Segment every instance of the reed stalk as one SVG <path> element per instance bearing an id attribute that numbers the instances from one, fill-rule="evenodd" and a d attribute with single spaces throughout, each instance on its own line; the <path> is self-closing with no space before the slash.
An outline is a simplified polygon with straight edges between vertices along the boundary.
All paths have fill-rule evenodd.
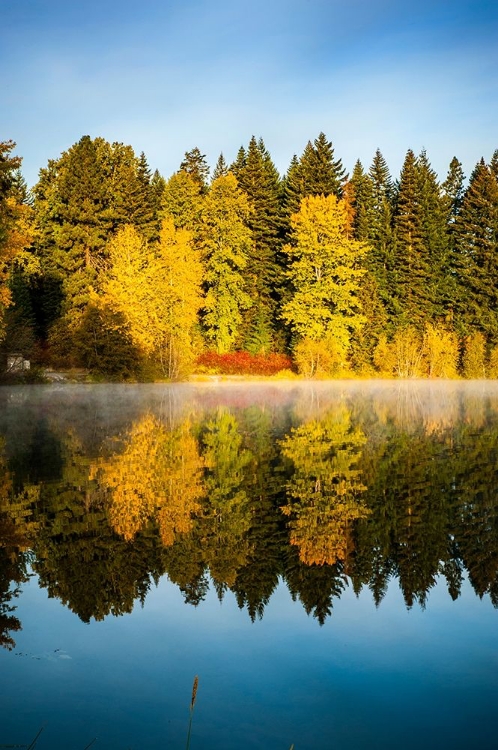
<path id="1" fill-rule="evenodd" d="M 197 675 L 196 675 L 193 682 L 192 693 L 190 707 L 190 715 L 188 731 L 186 747 L 186 750 L 190 750 L 190 743 L 193 714 L 197 694 L 198 684 L 199 680 Z"/>

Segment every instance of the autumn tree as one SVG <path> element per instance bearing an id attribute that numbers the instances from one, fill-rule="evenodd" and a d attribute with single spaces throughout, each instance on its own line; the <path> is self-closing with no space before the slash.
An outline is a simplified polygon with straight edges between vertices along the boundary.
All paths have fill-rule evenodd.
<path id="1" fill-rule="evenodd" d="M 0 142 L 0 341 L 3 337 L 5 311 L 12 301 L 12 297 L 8 282 L 14 258 L 32 241 L 32 232 L 30 226 L 30 209 L 23 200 L 17 188 L 18 184 L 21 159 L 10 154 L 16 146 L 12 141 Z"/>
<path id="2" fill-rule="evenodd" d="M 365 438 L 360 428 L 352 426 L 349 410 L 343 404 L 319 420 L 310 421 L 294 429 L 281 443 L 284 456 L 292 462 L 293 473 L 287 484 L 287 504 L 280 509 L 290 520 L 290 542 L 299 548 L 300 559 L 307 564 L 332 564 L 338 560 L 344 560 L 349 550 L 352 521 L 367 517 L 369 512 L 361 500 L 361 495 L 365 490 L 358 465 Z"/>
<path id="3" fill-rule="evenodd" d="M 292 217 L 292 242 L 283 249 L 289 258 L 287 274 L 292 288 L 292 295 L 283 307 L 282 316 L 296 338 L 296 346 L 309 345 L 314 351 L 318 343 L 329 352 L 332 359 L 332 369 L 345 365 L 352 332 L 362 326 L 365 319 L 359 305 L 358 294 L 361 279 L 365 272 L 361 264 L 366 251 L 366 245 L 348 238 L 346 232 L 346 208 L 343 201 L 338 201 L 334 195 L 324 196 L 311 196 L 302 200 L 300 211 Z"/>

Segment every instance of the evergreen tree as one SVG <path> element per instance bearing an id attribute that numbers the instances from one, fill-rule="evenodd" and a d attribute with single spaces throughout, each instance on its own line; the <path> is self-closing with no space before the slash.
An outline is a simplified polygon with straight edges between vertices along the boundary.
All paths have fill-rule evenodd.
<path id="1" fill-rule="evenodd" d="M 355 165 L 350 182 L 352 189 L 352 206 L 354 214 L 352 222 L 353 228 L 354 238 L 360 241 L 368 242 L 370 238 L 370 219 L 372 214 L 373 204 L 373 188 L 371 178 L 366 174 L 360 161 L 358 160 Z"/>
<path id="2" fill-rule="evenodd" d="M 420 200 L 418 162 L 411 148 L 406 155 L 401 173 L 394 217 L 394 242 L 392 304 L 392 312 L 401 324 L 421 323 L 429 311 L 430 297 L 427 287 L 430 270 L 429 257 L 423 242 L 422 225 L 422 212 Z"/>
<path id="3" fill-rule="evenodd" d="M 275 318 L 276 290 L 279 279 L 279 270 L 277 266 L 277 257 L 281 244 L 280 193 L 280 177 L 262 140 L 258 141 L 252 136 L 246 154 L 244 166 L 240 168 L 237 178 L 240 187 L 248 197 L 252 209 L 248 218 L 248 225 L 252 233 L 253 241 L 248 259 L 247 290 L 253 300 L 253 305 L 246 321 L 243 346 L 256 353 L 270 350 L 274 333 L 273 326 Z"/>
<path id="4" fill-rule="evenodd" d="M 245 167 L 247 154 L 245 149 L 242 145 L 238 151 L 237 156 L 235 160 L 231 165 L 229 171 L 233 173 L 238 180 L 240 173 L 243 169 Z"/>
<path id="5" fill-rule="evenodd" d="M 182 170 L 172 175 L 163 188 L 162 205 L 160 213 L 161 218 L 168 216 L 172 217 L 177 228 L 186 229 L 195 234 L 199 229 L 202 204 L 202 191 L 198 182 L 187 172 Z"/>
<path id="6" fill-rule="evenodd" d="M 428 257 L 429 267 L 429 273 L 427 284 L 430 296 L 431 310 L 431 317 L 435 319 L 444 317 L 452 304 L 453 291 L 452 282 L 449 271 L 450 262 L 447 227 L 447 204 L 436 175 L 429 162 L 425 151 L 422 151 L 418 159 L 417 167 L 422 241 L 424 250 Z"/>
<path id="7" fill-rule="evenodd" d="M 245 270 L 251 250 L 252 236 L 247 224 L 250 212 L 250 207 L 246 195 L 239 189 L 235 175 L 229 174 L 214 181 L 204 201 L 202 213 L 201 245 L 206 272 L 205 277 L 207 290 L 202 321 L 207 341 L 220 353 L 230 351 L 240 337 L 240 331 L 243 320 L 243 312 L 250 308 L 252 301 L 246 290 Z"/>
<path id="8" fill-rule="evenodd" d="M 498 181 L 482 158 L 473 171 L 455 223 L 455 269 L 458 275 L 459 291 L 457 301 L 458 322 L 465 334 L 476 328 L 486 335 L 494 345 L 498 340 L 498 286 L 495 281 L 498 277 Z"/>
<path id="9" fill-rule="evenodd" d="M 190 175 L 198 185 L 202 194 L 207 192 L 209 174 L 210 170 L 207 164 L 205 155 L 201 153 L 198 147 L 194 147 L 191 151 L 186 152 L 184 159 L 181 163 L 180 169 Z"/>
<path id="10" fill-rule="evenodd" d="M 222 153 L 221 152 L 213 171 L 212 180 L 213 181 L 219 177 L 223 177 L 228 174 L 229 168 Z"/>

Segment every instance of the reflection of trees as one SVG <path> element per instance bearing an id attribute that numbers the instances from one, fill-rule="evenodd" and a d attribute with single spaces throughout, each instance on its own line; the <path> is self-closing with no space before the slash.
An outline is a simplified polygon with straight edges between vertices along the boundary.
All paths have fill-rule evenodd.
<path id="1" fill-rule="evenodd" d="M 244 487 L 250 502 L 251 514 L 251 524 L 248 534 L 248 555 L 243 565 L 238 571 L 236 580 L 232 588 L 235 593 L 239 607 L 246 607 L 252 620 L 263 617 L 264 609 L 277 585 L 282 568 L 282 551 L 285 547 L 286 536 L 279 510 L 281 504 L 285 481 L 284 468 L 281 461 L 277 439 L 281 429 L 275 422 L 275 414 L 268 408 L 251 407 L 243 411 L 240 418 L 240 428 L 246 436 L 246 443 L 251 453 L 251 462 L 245 474 Z"/>
<path id="2" fill-rule="evenodd" d="M 20 585 L 27 580 L 27 570 L 28 552 L 35 527 L 32 518 L 32 507 L 37 497 L 37 488 L 28 485 L 14 494 L 11 473 L 7 470 L 3 456 L 0 456 L 0 646 L 12 650 L 15 646 L 15 641 L 9 633 L 21 630 L 21 622 L 12 614 L 16 608 L 11 602 L 20 594 Z"/>
<path id="3" fill-rule="evenodd" d="M 199 500 L 203 494 L 202 479 L 203 464 L 198 452 L 197 440 L 192 436 L 189 420 L 169 430 L 154 415 L 148 414 L 133 425 L 124 439 L 124 450 L 93 463 L 89 478 L 98 480 L 100 490 L 108 497 L 110 522 L 115 531 L 129 541 L 153 518 L 158 524 L 162 541 L 165 546 L 172 545 L 177 534 L 189 532 L 192 528 L 192 515 L 200 510 Z"/>
<path id="4" fill-rule="evenodd" d="M 351 542 L 350 533 L 353 522 L 368 515 L 368 510 L 358 496 L 366 489 L 360 479 L 360 471 L 357 467 L 361 457 L 360 449 L 366 440 L 361 430 L 352 426 L 349 412 L 345 405 L 341 405 L 321 419 L 308 422 L 293 430 L 282 442 L 282 454 L 293 463 L 293 472 L 287 484 L 288 504 L 282 507 L 283 513 L 290 517 L 290 542 L 299 548 L 300 559 L 307 564 L 333 564 L 338 560 L 344 560 Z"/>
<path id="5" fill-rule="evenodd" d="M 320 622 L 324 622 L 349 580 L 357 593 L 367 586 L 379 604 L 391 579 L 398 578 L 406 604 L 424 603 L 438 576 L 445 576 L 451 597 L 457 598 L 466 573 L 478 596 L 488 595 L 498 606 L 498 402 L 482 399 L 475 414 L 455 392 L 445 402 L 450 411 L 441 410 L 436 402 L 398 393 L 393 401 L 372 399 L 357 394 L 349 401 L 342 392 L 327 401 L 318 394 L 292 412 L 294 429 L 287 430 L 292 416 L 267 405 L 221 408 L 196 422 L 177 413 L 163 420 L 149 410 L 140 418 L 119 424 L 119 442 L 99 427 L 92 442 L 90 422 L 84 430 L 70 430 L 66 414 L 63 430 L 54 416 L 21 427 L 0 468 L 0 630 L 10 644 L 8 632 L 20 625 L 10 610 L 13 593 L 24 580 L 27 549 L 33 549 L 33 567 L 51 596 L 56 596 L 84 620 L 129 612 L 165 571 L 190 604 L 200 604 L 212 582 L 220 598 L 229 588 L 253 620 L 261 616 L 281 576 L 293 597 Z"/>
<path id="6" fill-rule="evenodd" d="M 235 581 L 238 570 L 246 561 L 249 550 L 248 534 L 252 521 L 252 511 L 247 494 L 244 488 L 245 473 L 252 457 L 250 452 L 243 447 L 237 421 L 233 414 L 221 408 L 214 417 L 205 424 L 202 434 L 203 454 L 207 469 L 205 482 L 206 498 L 202 511 L 201 534 L 205 561 L 215 582 L 232 586 Z"/>

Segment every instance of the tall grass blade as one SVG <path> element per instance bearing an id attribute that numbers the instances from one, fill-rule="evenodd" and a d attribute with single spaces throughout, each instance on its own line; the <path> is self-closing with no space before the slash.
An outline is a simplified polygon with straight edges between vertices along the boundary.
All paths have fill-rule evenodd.
<path id="1" fill-rule="evenodd" d="M 41 727 L 31 744 L 28 746 L 27 750 L 31 750 L 35 747 L 36 743 L 44 728 L 45 727 Z"/>
<path id="2" fill-rule="evenodd" d="M 186 746 L 186 750 L 190 750 L 190 743 L 193 713 L 195 705 L 196 699 L 199 680 L 197 675 L 196 675 L 193 682 L 191 701 L 190 708 L 190 716 Z"/>

